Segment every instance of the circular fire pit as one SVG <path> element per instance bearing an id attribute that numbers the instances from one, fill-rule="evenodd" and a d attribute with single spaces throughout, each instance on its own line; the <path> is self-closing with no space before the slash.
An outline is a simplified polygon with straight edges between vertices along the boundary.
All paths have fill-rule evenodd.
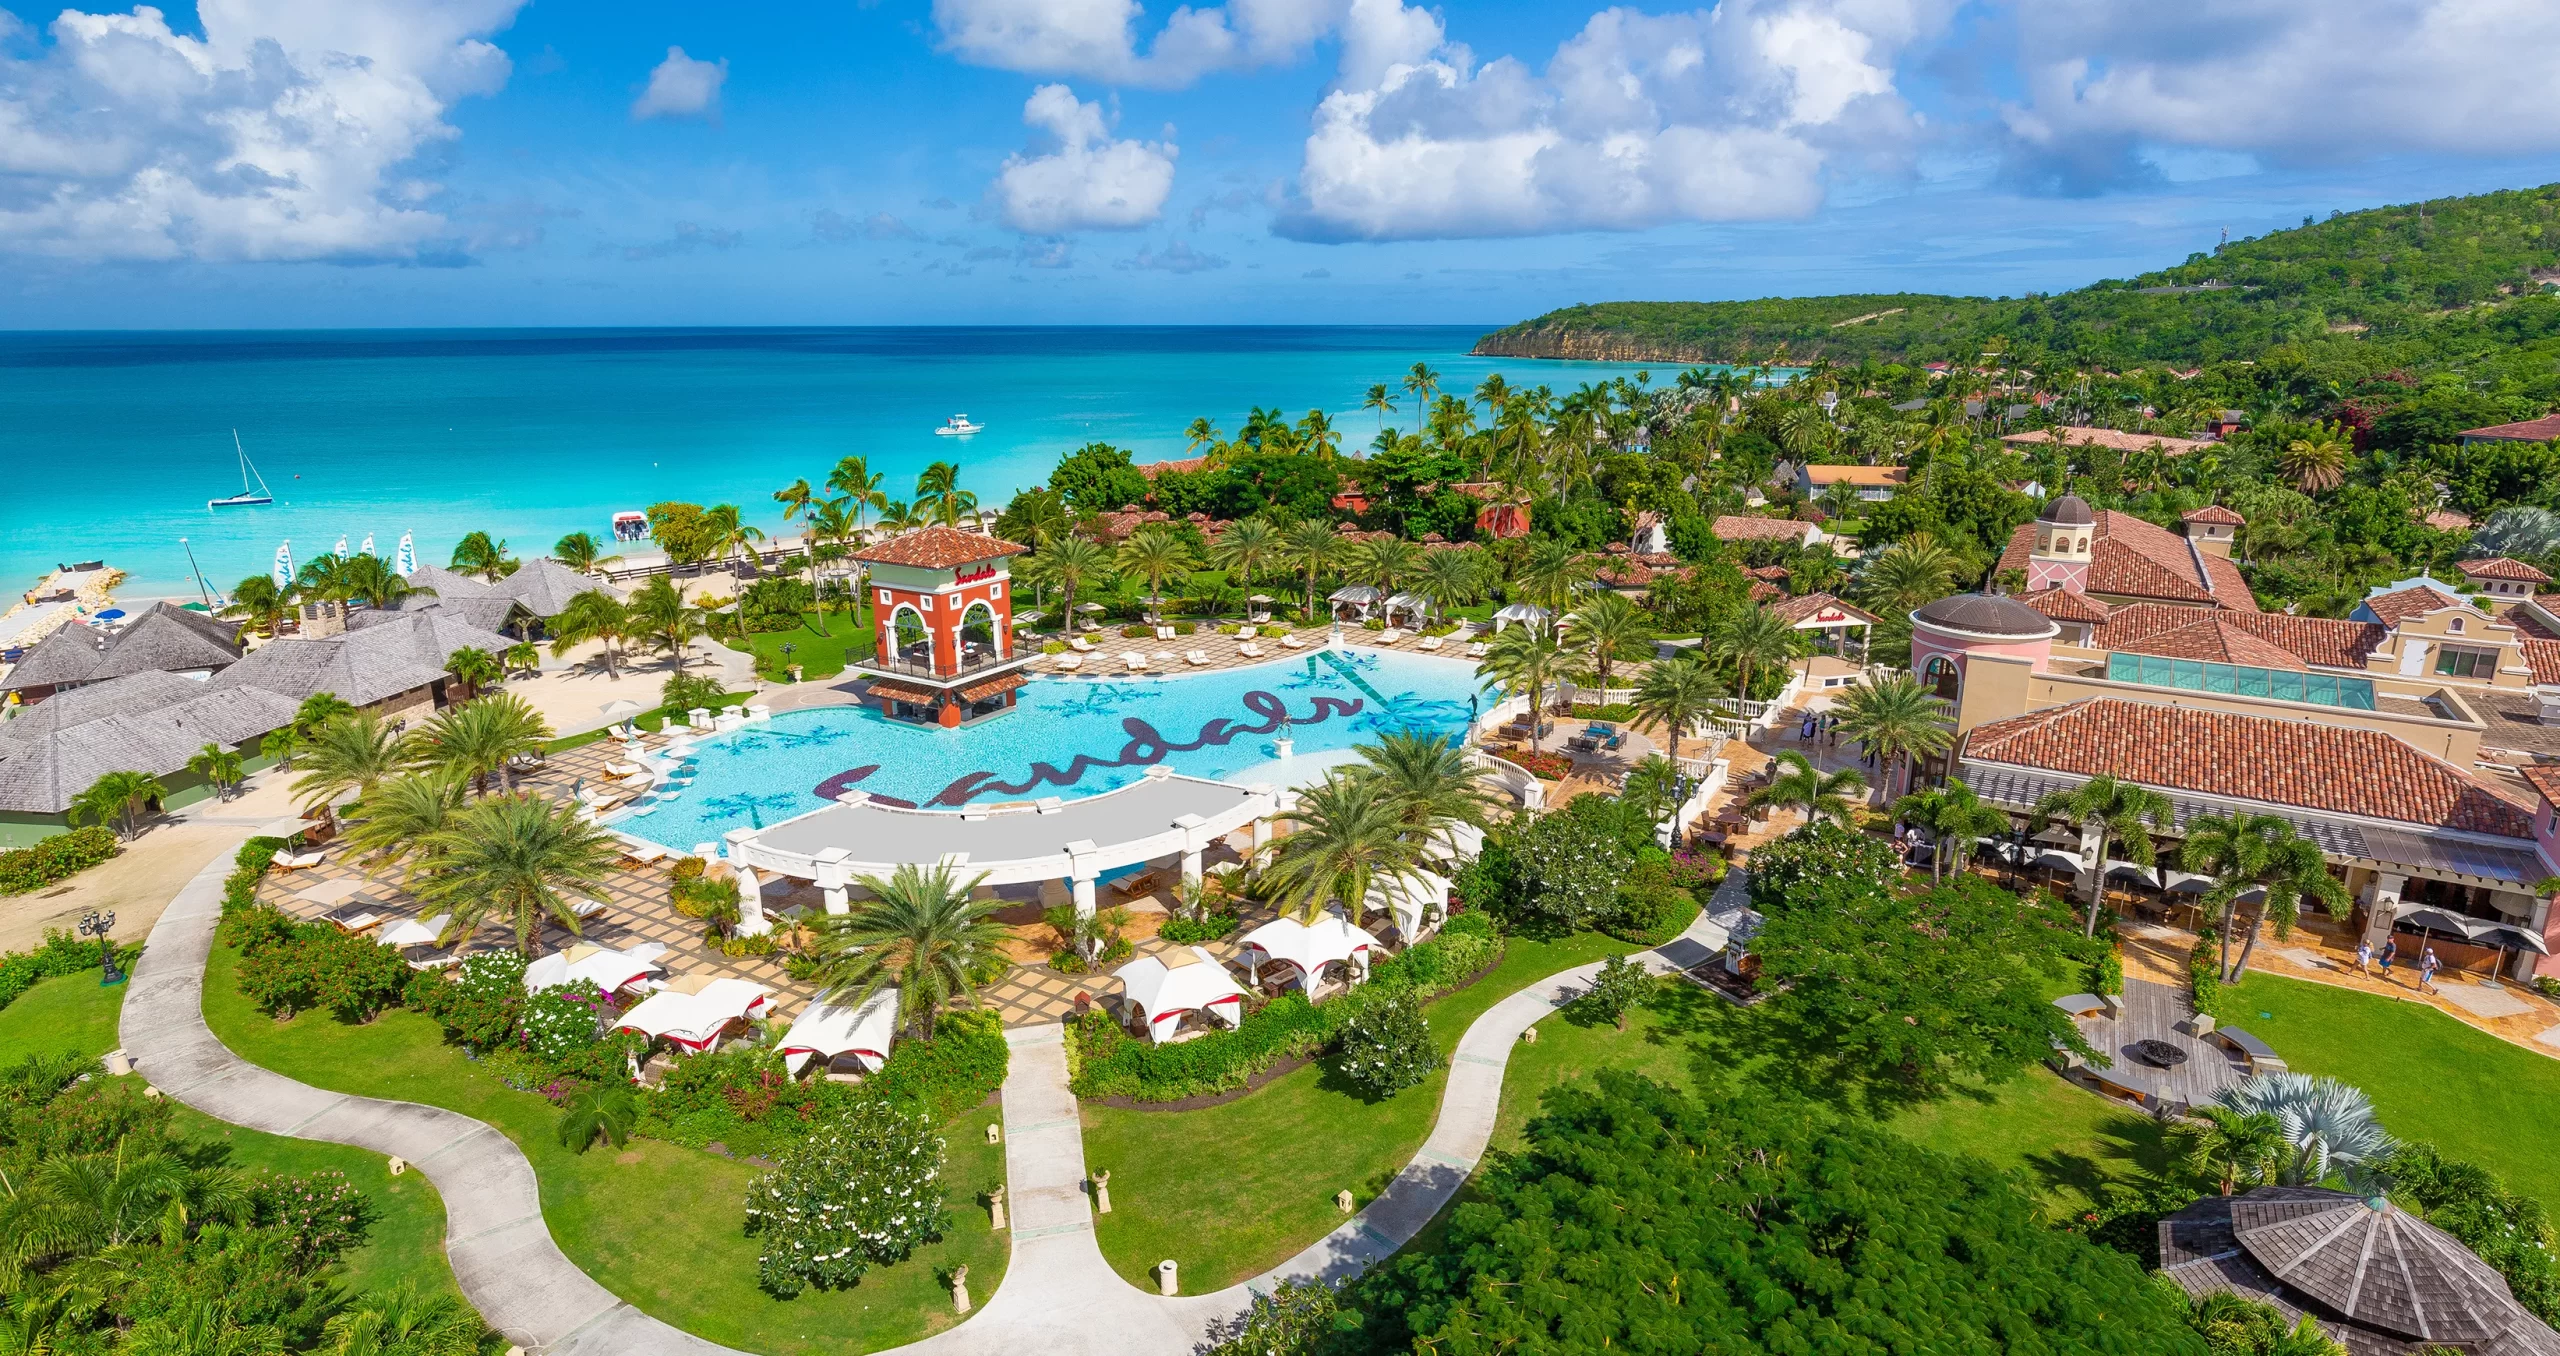
<path id="1" fill-rule="evenodd" d="M 2137 1058 L 2156 1066 L 2166 1068 L 2185 1063 L 2189 1056 L 2185 1050 L 2170 1042 L 2154 1039 L 2146 1039 L 2134 1043 L 2130 1050 Z"/>

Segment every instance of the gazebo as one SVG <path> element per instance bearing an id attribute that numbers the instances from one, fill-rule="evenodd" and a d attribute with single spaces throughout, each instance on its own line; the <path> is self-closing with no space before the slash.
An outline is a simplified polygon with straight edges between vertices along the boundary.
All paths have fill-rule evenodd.
<path id="1" fill-rule="evenodd" d="M 1246 995 L 1211 953 L 1196 945 L 1184 949 L 1139 958 L 1117 972 L 1127 1000 L 1144 1024 L 1152 1043 L 1163 1043 L 1178 1029 L 1183 1017 L 1196 1014 L 1211 1018 L 1230 1028 L 1240 1027 Z"/>
<path id="2" fill-rule="evenodd" d="M 1391 913 L 1403 944 L 1408 946 L 1423 939 L 1438 926 L 1434 916 L 1444 912 L 1452 884 L 1448 878 L 1430 871 L 1417 869 L 1402 875 L 1377 877 L 1371 881 L 1364 904 L 1365 909 Z"/>
<path id="3" fill-rule="evenodd" d="M 1532 604 L 1513 602 L 1495 611 L 1493 615 L 1494 629 L 1497 633 L 1513 622 L 1534 626 L 1545 625 L 1553 614 L 1548 608 Z"/>
<path id="4" fill-rule="evenodd" d="M 534 959 L 528 966 L 522 980 L 527 993 L 537 993 L 583 980 L 591 983 L 608 995 L 663 970 L 656 960 L 669 949 L 661 943 L 644 943 L 624 951 L 589 943 L 579 943 Z"/>
<path id="5" fill-rule="evenodd" d="M 1295 977 L 1301 989 L 1310 995 L 1328 964 L 1343 963 L 1350 968 L 1351 983 L 1366 980 L 1370 958 L 1379 944 L 1371 934 L 1330 912 L 1311 925 L 1286 917 L 1268 922 L 1242 938 L 1239 955 L 1247 964 L 1249 982 L 1258 985 L 1260 968 L 1267 965 L 1286 966 Z"/>
<path id="6" fill-rule="evenodd" d="M 814 1002 L 797 1016 L 778 1049 L 788 1068 L 795 1076 L 813 1059 L 832 1065 L 849 1055 L 864 1074 L 875 1073 L 884 1065 L 895 1039 L 899 989 L 886 987 L 859 1005 Z"/>
<path id="7" fill-rule="evenodd" d="M 1356 615 L 1357 620 L 1367 620 L 1373 607 L 1377 606 L 1385 596 L 1379 589 L 1368 585 L 1352 584 L 1340 588 L 1329 594 L 1327 600 L 1339 617 L 1345 608 L 1351 609 Z"/>
<path id="8" fill-rule="evenodd" d="M 2193 1296 L 2227 1291 L 2272 1304 L 2291 1318 L 2307 1312 L 2354 1356 L 2397 1356 L 2442 1346 L 2478 1356 L 2547 1356 L 2560 1350 L 2560 1334 L 2518 1305 L 2504 1277 L 2452 1237 L 2386 1200 L 2318 1188 L 2269 1186 L 2231 1197 L 2208 1197 L 2160 1221 L 2161 1270 Z"/>
<path id="9" fill-rule="evenodd" d="M 752 1016 L 769 1004 L 770 990 L 743 979 L 692 974 L 671 982 L 623 1015 L 616 1029 L 636 1032 L 696 1052 L 709 1048 L 734 1023 Z"/>
<path id="10" fill-rule="evenodd" d="M 1417 626 L 1426 620 L 1431 603 L 1429 599 L 1411 592 L 1397 592 L 1384 600 L 1381 606 L 1382 615 L 1392 625 L 1398 612 L 1408 613 Z"/>

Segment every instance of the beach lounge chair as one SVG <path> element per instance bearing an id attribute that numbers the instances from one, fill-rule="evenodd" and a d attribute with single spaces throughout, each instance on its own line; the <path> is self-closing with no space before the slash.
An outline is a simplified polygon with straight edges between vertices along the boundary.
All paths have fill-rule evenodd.
<path id="1" fill-rule="evenodd" d="M 1124 656 L 1127 670 L 1131 672 L 1143 671 L 1147 665 L 1147 661 L 1144 655 L 1136 653 L 1131 653 Z"/>
<path id="2" fill-rule="evenodd" d="M 596 900 L 572 896 L 567 899 L 573 916 L 583 922 L 594 918 L 606 912 L 607 905 Z"/>
<path id="3" fill-rule="evenodd" d="M 1151 893 L 1158 888 L 1159 883 L 1154 871 L 1143 871 L 1115 882 L 1113 886 L 1114 891 L 1126 897 L 1134 898 Z"/>
<path id="4" fill-rule="evenodd" d="M 627 744 L 634 743 L 643 737 L 642 732 L 627 721 L 611 727 L 607 731 L 609 736 L 617 741 Z"/>
<path id="5" fill-rule="evenodd" d="M 1376 642 L 1381 645 L 1391 646 L 1400 643 L 1405 637 L 1405 633 L 1399 629 L 1391 627 L 1379 633 Z"/>
<path id="6" fill-rule="evenodd" d="M 1416 648 L 1423 651 L 1436 651 L 1443 648 L 1443 638 L 1438 636 L 1424 636 Z"/>
<path id="7" fill-rule="evenodd" d="M 1070 648 L 1079 653 L 1093 653 L 1097 648 L 1092 642 L 1081 636 L 1077 636 L 1068 641 Z"/>
<path id="8" fill-rule="evenodd" d="M 619 761 L 609 761 L 605 767 L 605 772 L 611 777 L 624 778 L 645 775 L 646 769 L 638 765 Z"/>
<path id="9" fill-rule="evenodd" d="M 1295 634 L 1281 636 L 1281 644 L 1290 649 L 1303 649 L 1306 643 Z"/>
<path id="10" fill-rule="evenodd" d="M 321 851 L 315 850 L 299 854 L 291 854 L 280 848 L 271 855 L 271 863 L 274 869 L 280 872 L 287 872 L 312 868 L 321 864 L 324 855 Z"/>
<path id="11" fill-rule="evenodd" d="M 1252 639 L 1257 633 L 1257 627 L 1249 625 L 1240 627 L 1236 634 L 1239 640 Z"/>
<path id="12" fill-rule="evenodd" d="M 633 842 L 625 842 L 621 850 L 621 861 L 632 868 L 644 867 L 662 861 L 669 855 L 666 849 L 658 845 Z"/>
<path id="13" fill-rule="evenodd" d="M 1252 641 L 1246 641 L 1239 644 L 1237 653 L 1248 658 L 1260 658 L 1264 653 L 1258 644 Z"/>
<path id="14" fill-rule="evenodd" d="M 1071 655 L 1058 658 L 1055 667 L 1059 672 L 1076 672 L 1081 670 L 1084 661 L 1081 655 Z"/>
<path id="15" fill-rule="evenodd" d="M 1480 659 L 1486 656 L 1488 648 L 1485 642 L 1474 642 L 1469 645 L 1467 652 L 1467 657 Z"/>
<path id="16" fill-rule="evenodd" d="M 1191 664 L 1197 666 L 1205 666 L 1211 662 L 1205 650 L 1195 648 L 1186 652 L 1184 658 Z"/>
<path id="17" fill-rule="evenodd" d="M 1175 629 L 1169 625 L 1157 625 L 1155 629 L 1155 637 L 1161 641 L 1169 641 L 1175 639 L 1176 635 Z"/>

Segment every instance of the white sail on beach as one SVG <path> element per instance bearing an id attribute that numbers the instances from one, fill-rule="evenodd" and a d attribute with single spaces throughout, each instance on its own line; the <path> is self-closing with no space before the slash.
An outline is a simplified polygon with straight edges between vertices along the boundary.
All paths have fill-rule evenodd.
<path id="1" fill-rule="evenodd" d="M 394 566 L 394 572 L 404 578 L 414 573 L 418 569 L 412 533 L 404 531 L 398 544 Z"/>
<path id="2" fill-rule="evenodd" d="M 281 587 L 290 585 L 294 577 L 294 571 L 289 539 L 280 542 L 273 563 L 272 572 L 275 583 Z"/>
<path id="3" fill-rule="evenodd" d="M 376 555 L 375 539 L 369 532 L 365 537 L 359 549 L 360 554 L 367 557 L 371 557 Z"/>
<path id="4" fill-rule="evenodd" d="M 342 560 L 348 557 L 348 544 L 346 536 L 342 534 L 336 543 L 331 553 L 335 557 Z"/>

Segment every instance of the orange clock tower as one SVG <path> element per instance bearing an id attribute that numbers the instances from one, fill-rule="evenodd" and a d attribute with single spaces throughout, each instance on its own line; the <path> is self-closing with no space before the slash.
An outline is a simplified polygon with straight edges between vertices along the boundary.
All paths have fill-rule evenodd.
<path id="1" fill-rule="evenodd" d="M 1029 656 L 1017 653 L 1012 632 L 1008 560 L 1028 549 L 988 536 L 947 527 L 929 527 L 874 543 L 853 556 L 867 566 L 876 626 L 873 656 L 852 661 L 854 668 L 874 674 L 868 693 L 892 717 L 952 727 L 1011 709 Z"/>

